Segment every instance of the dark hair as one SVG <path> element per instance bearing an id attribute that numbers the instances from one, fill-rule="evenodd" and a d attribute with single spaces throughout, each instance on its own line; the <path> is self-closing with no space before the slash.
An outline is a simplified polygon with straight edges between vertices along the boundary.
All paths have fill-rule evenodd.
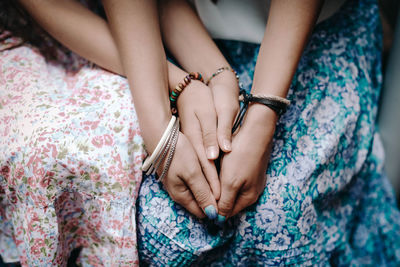
<path id="1" fill-rule="evenodd" d="M 54 56 L 52 49 L 47 49 L 51 47 L 49 47 L 49 35 L 44 31 L 42 29 L 22 7 L 17 0 L 0 0 L 0 33 L 6 31 L 10 32 L 12 36 L 21 38 L 23 42 L 28 43 L 39 48 L 40 50 L 46 58 L 50 58 Z"/>

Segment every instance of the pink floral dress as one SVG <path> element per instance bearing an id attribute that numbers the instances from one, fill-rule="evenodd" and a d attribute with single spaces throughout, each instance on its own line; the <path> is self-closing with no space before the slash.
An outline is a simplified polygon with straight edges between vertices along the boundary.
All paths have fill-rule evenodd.
<path id="1" fill-rule="evenodd" d="M 142 176 L 140 166 L 145 154 L 131 95 L 126 80 L 122 77 L 90 65 L 87 61 L 72 53 L 63 51 L 60 47 L 56 48 L 57 61 L 49 62 L 34 48 L 28 45 L 21 45 L 18 39 L 8 38 L 2 33 L 0 47 L 0 238 L 0 253 L 5 262 L 20 261 L 23 266 L 66 266 L 71 249 L 83 247 L 79 260 L 83 266 L 127 266 L 138 265 L 136 236 L 135 203 Z"/>

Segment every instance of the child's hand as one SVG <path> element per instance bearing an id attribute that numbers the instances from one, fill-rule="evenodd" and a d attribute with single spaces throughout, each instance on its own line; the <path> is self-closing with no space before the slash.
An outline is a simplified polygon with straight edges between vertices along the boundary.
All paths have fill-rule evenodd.
<path id="1" fill-rule="evenodd" d="M 191 144 L 184 134 L 180 133 L 175 151 L 175 153 L 166 177 L 162 181 L 171 198 L 184 207 L 191 213 L 200 218 L 203 218 L 205 213 L 210 219 L 215 219 L 217 215 L 217 206 L 216 201 L 211 191 L 209 184 L 204 176 L 199 163 L 199 160 Z M 158 175 L 162 174 L 162 168 L 160 168 Z"/>
<path id="2" fill-rule="evenodd" d="M 220 176 L 221 184 L 221 196 L 218 202 L 218 206 L 219 214 L 218 221 L 222 222 L 228 217 L 233 216 L 243 209 L 257 201 L 259 196 L 263 192 L 266 181 L 266 170 L 268 166 L 271 145 L 277 118 L 276 114 L 271 110 L 261 105 L 252 105 L 249 109 L 243 125 L 237 134 L 233 137 L 232 152 L 225 154 L 222 160 Z"/>
<path id="3" fill-rule="evenodd" d="M 214 195 L 215 199 L 219 199 L 220 193 L 220 184 L 217 171 L 213 161 L 219 156 L 219 148 L 217 138 L 217 117 L 214 105 L 212 92 L 208 86 L 197 80 L 193 80 L 184 90 L 180 95 L 177 102 L 182 131 L 192 144 L 200 162 L 201 167 Z"/>

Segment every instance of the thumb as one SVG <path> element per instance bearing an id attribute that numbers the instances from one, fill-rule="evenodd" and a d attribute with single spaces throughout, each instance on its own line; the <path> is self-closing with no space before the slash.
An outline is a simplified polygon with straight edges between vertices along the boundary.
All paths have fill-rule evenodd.
<path id="1" fill-rule="evenodd" d="M 221 189 L 221 194 L 220 198 L 218 202 L 218 210 L 219 212 L 217 221 L 219 222 L 217 223 L 223 223 L 229 215 L 230 215 L 235 204 L 236 197 L 238 192 L 240 188 L 240 186 L 235 186 L 231 183 L 229 184 L 222 184 Z"/>

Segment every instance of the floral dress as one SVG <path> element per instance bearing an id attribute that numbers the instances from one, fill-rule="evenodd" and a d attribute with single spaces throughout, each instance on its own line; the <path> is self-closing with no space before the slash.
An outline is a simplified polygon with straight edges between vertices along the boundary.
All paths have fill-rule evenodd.
<path id="1" fill-rule="evenodd" d="M 127 82 L 124 78 L 96 67 L 73 53 L 66 52 L 59 46 L 54 46 L 57 57 L 57 61 L 47 61 L 37 49 L 28 45 L 21 45 L 19 40 L 2 33 L 0 47 L 0 254 L 5 262 L 20 262 L 24 266 L 66 266 L 72 248 L 83 247 L 78 260 L 83 266 L 132 266 L 138 264 L 136 233 L 135 204 L 142 175 L 140 167 L 145 154 L 136 116 Z"/>
<path id="2" fill-rule="evenodd" d="M 139 255 L 144 265 L 159 266 L 265 266 L 273 265 L 322 266 L 400 266 L 400 215 L 391 186 L 383 170 L 384 155 L 376 121 L 379 95 L 382 81 L 381 68 L 381 33 L 378 8 L 376 0 L 349 0 L 329 19 L 317 25 L 301 59 L 287 97 L 292 101 L 288 110 L 279 120 L 273 142 L 273 148 L 267 172 L 267 184 L 257 203 L 230 219 L 221 227 L 208 219 L 198 220 L 173 201 L 153 176 L 144 178 L 139 194 L 137 211 Z M 219 40 L 218 45 L 237 72 L 246 89 L 250 89 L 259 45 L 235 41 Z"/>

